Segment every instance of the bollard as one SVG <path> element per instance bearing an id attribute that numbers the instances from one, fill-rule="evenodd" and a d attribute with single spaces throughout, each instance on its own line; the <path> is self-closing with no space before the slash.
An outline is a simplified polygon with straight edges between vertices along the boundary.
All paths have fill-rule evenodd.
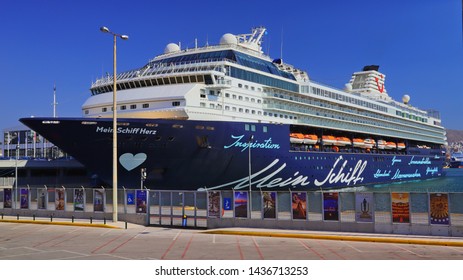
<path id="1" fill-rule="evenodd" d="M 92 217 L 90 217 L 90 224 L 92 224 Z"/>
<path id="2" fill-rule="evenodd" d="M 35 221 L 35 214 L 33 214 L 33 221 Z"/>
<path id="3" fill-rule="evenodd" d="M 106 226 L 106 218 L 104 216 L 104 223 Z"/>
<path id="4" fill-rule="evenodd" d="M 186 227 L 187 225 L 187 215 L 183 215 L 182 224 L 183 227 Z"/>
<path id="5" fill-rule="evenodd" d="M 74 223 L 74 216 L 72 216 L 72 223 Z"/>
<path id="6" fill-rule="evenodd" d="M 17 214 L 17 220 L 19 220 L 19 214 Z"/>
<path id="7" fill-rule="evenodd" d="M 2 215 L 2 221 L 4 218 L 4 214 L 2 212 L 1 217 Z"/>
<path id="8" fill-rule="evenodd" d="M 53 222 L 53 215 L 50 215 L 50 222 Z"/>
<path id="9" fill-rule="evenodd" d="M 127 221 L 125 221 L 125 229 L 127 229 Z"/>

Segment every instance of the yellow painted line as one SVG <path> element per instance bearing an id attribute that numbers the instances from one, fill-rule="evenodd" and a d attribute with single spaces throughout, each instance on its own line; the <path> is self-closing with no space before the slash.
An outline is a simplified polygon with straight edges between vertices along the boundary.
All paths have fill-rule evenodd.
<path id="1" fill-rule="evenodd" d="M 202 232 L 208 234 L 219 234 L 238 235 L 251 236 L 274 237 L 291 238 L 314 239 L 332 240 L 341 241 L 375 242 L 384 243 L 414 244 L 419 245 L 453 246 L 459 247 L 463 247 L 463 240 L 445 240 L 433 239 L 413 238 L 391 237 L 360 236 L 336 235 L 313 234 L 307 233 L 285 233 L 271 232 L 249 231 L 225 230 L 210 230 Z"/>
<path id="2" fill-rule="evenodd" d="M 74 222 L 74 223 L 70 222 L 54 221 L 55 222 L 50 221 L 36 220 L 20 220 L 2 219 L 4 220 L 0 220 L 0 222 L 13 223 L 25 223 L 38 224 L 57 225 L 72 226 L 93 227 L 110 228 L 119 229 L 121 228 L 116 226 L 105 224 L 94 224 L 78 222 Z"/>

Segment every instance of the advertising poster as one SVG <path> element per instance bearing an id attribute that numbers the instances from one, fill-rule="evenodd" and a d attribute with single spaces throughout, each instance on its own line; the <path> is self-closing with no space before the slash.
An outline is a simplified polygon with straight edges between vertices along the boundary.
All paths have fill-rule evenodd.
<path id="1" fill-rule="evenodd" d="M 127 205 L 134 205 L 135 203 L 135 194 L 132 192 L 128 192 L 127 195 Z"/>
<path id="2" fill-rule="evenodd" d="M 449 225 L 449 220 L 450 222 L 449 215 L 448 194 L 444 193 L 431 193 L 430 196 L 430 223 L 432 224 L 445 225 Z"/>
<path id="3" fill-rule="evenodd" d="M 248 193 L 246 192 L 235 192 L 234 195 L 234 203 L 235 217 L 238 218 L 247 218 L 248 216 Z"/>
<path id="4" fill-rule="evenodd" d="M 208 192 L 208 217 L 220 218 L 220 192 L 218 191 L 210 191 L 212 192 Z"/>
<path id="5" fill-rule="evenodd" d="M 223 198 L 223 209 L 226 210 L 232 210 L 232 202 L 231 198 Z"/>
<path id="6" fill-rule="evenodd" d="M 25 189 L 24 188 L 20 189 L 20 208 L 23 209 L 28 209 L 29 207 L 29 189 Z"/>
<path id="7" fill-rule="evenodd" d="M 96 189 L 94 191 L 94 211 L 97 212 L 104 212 L 104 190 Z"/>
<path id="8" fill-rule="evenodd" d="M 262 193 L 263 205 L 263 218 L 266 219 L 275 219 L 276 217 L 276 192 L 264 192 Z"/>
<path id="9" fill-rule="evenodd" d="M 393 223 L 409 223 L 410 221 L 410 210 L 409 193 L 391 193 L 392 213 L 392 217 Z"/>
<path id="10" fill-rule="evenodd" d="M 147 203 L 147 191 L 143 190 L 136 190 L 136 213 L 146 213 Z"/>
<path id="11" fill-rule="evenodd" d="M 330 192 L 328 193 L 323 193 L 323 208 L 324 220 L 329 221 L 338 221 L 339 219 L 339 214 L 338 209 L 339 211 L 338 202 L 338 193 L 336 192 Z"/>
<path id="12" fill-rule="evenodd" d="M 292 193 L 292 213 L 293 219 L 300 220 L 306 220 L 307 216 L 307 195 L 304 191 L 299 193 Z"/>
<path id="13" fill-rule="evenodd" d="M 65 210 L 65 190 L 60 188 L 61 189 L 55 189 L 55 210 Z"/>
<path id="14" fill-rule="evenodd" d="M 45 210 L 47 209 L 48 199 L 48 194 L 47 189 L 43 189 L 37 189 L 37 208 L 41 210 Z"/>
<path id="15" fill-rule="evenodd" d="M 359 222 L 373 222 L 374 220 L 374 204 L 373 193 L 356 193 L 356 207 L 355 205 L 356 213 L 356 221 Z"/>
<path id="16" fill-rule="evenodd" d="M 12 190 L 10 189 L 4 189 L 4 208 L 12 208 Z"/>
<path id="17" fill-rule="evenodd" d="M 84 191 L 82 188 L 76 189 L 78 188 L 74 189 L 74 211 L 84 211 L 84 203 L 85 205 L 84 198 Z"/>

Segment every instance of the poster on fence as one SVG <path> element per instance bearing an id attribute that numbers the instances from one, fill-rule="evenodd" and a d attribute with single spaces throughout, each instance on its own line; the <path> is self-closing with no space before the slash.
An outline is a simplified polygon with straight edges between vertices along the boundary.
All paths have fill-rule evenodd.
<path id="1" fill-rule="evenodd" d="M 449 225 L 449 220 L 450 222 L 449 215 L 448 194 L 444 193 L 431 193 L 430 196 L 430 223 L 432 224 L 443 225 Z"/>
<path id="2" fill-rule="evenodd" d="M 55 189 L 55 210 L 65 210 L 65 190 L 61 188 L 57 189 Z"/>
<path id="3" fill-rule="evenodd" d="M 234 203 L 235 217 L 238 218 L 247 218 L 248 216 L 248 193 L 246 192 L 235 192 L 234 195 Z"/>
<path id="4" fill-rule="evenodd" d="M 409 193 L 391 193 L 392 215 L 392 219 L 393 223 L 409 223 L 410 221 L 410 210 Z"/>
<path id="5" fill-rule="evenodd" d="M 23 188 L 21 188 L 20 191 L 20 208 L 23 209 L 28 209 L 29 207 L 29 189 Z"/>
<path id="6" fill-rule="evenodd" d="M 292 193 L 292 218 L 298 220 L 305 220 L 307 216 L 307 194 L 304 192 L 300 192 L 296 193 Z"/>
<path id="7" fill-rule="evenodd" d="M 94 192 L 94 212 L 104 212 L 105 195 L 104 197 L 104 195 L 105 193 L 103 189 L 95 189 Z"/>
<path id="8" fill-rule="evenodd" d="M 266 219 L 275 219 L 276 217 L 276 192 L 264 192 L 262 193 L 263 205 L 263 218 Z"/>
<path id="9" fill-rule="evenodd" d="M 127 202 L 126 200 L 127 205 L 134 205 L 135 203 L 135 193 L 133 192 L 127 192 Z"/>
<path id="10" fill-rule="evenodd" d="M 41 210 L 46 210 L 48 206 L 48 193 L 47 189 L 43 188 L 39 188 L 38 190 L 37 188 L 37 208 Z"/>
<path id="11" fill-rule="evenodd" d="M 84 189 L 80 188 L 76 188 L 75 190 L 74 188 L 74 211 L 84 211 L 85 202 L 84 199 Z"/>
<path id="12" fill-rule="evenodd" d="M 373 193 L 356 193 L 356 207 L 355 205 L 356 213 L 356 221 L 359 222 L 373 222 L 374 220 L 374 204 Z"/>
<path id="13" fill-rule="evenodd" d="M 4 189 L 4 208 L 12 208 L 12 190 L 10 189 Z"/>
<path id="14" fill-rule="evenodd" d="M 208 217 L 217 218 L 221 217 L 220 216 L 220 200 L 221 196 L 219 191 L 210 191 L 212 192 L 208 192 Z"/>
<path id="15" fill-rule="evenodd" d="M 146 213 L 147 209 L 147 191 L 145 190 L 136 190 L 136 213 Z"/>
<path id="16" fill-rule="evenodd" d="M 232 210 L 232 199 L 228 197 L 229 198 L 223 198 L 223 209 L 226 210 Z"/>
<path id="17" fill-rule="evenodd" d="M 338 193 L 336 192 L 326 192 L 328 193 L 323 193 L 323 208 L 324 220 L 329 221 L 338 221 L 339 219 L 339 214 L 338 209 L 339 211 L 338 200 Z"/>

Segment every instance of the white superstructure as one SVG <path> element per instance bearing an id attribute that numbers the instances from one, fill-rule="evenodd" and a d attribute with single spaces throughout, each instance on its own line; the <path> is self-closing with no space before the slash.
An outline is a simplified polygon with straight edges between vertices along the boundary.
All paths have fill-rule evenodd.
<path id="1" fill-rule="evenodd" d="M 387 93 L 384 85 L 385 75 L 379 72 L 379 66 L 368 66 L 359 72 L 355 72 L 344 90 L 333 88 L 310 80 L 307 73 L 279 60 L 273 60 L 263 53 L 261 46 L 265 28 L 261 27 L 252 30 L 251 34 L 233 35 L 229 33 L 222 36 L 219 45 L 183 50 L 176 44 L 171 43 L 166 46 L 163 54 L 156 57 L 142 68 L 117 74 L 118 95 L 117 99 L 119 118 L 156 118 L 235 121 L 288 124 L 323 128 L 389 138 L 404 139 L 440 145 L 446 143 L 445 130 L 441 125 L 439 116 L 410 106 L 406 97 L 403 102 L 394 101 Z M 92 95 L 85 103 L 82 108 L 84 116 L 110 118 L 112 114 L 112 76 L 107 76 L 96 81 L 91 87 Z"/>

